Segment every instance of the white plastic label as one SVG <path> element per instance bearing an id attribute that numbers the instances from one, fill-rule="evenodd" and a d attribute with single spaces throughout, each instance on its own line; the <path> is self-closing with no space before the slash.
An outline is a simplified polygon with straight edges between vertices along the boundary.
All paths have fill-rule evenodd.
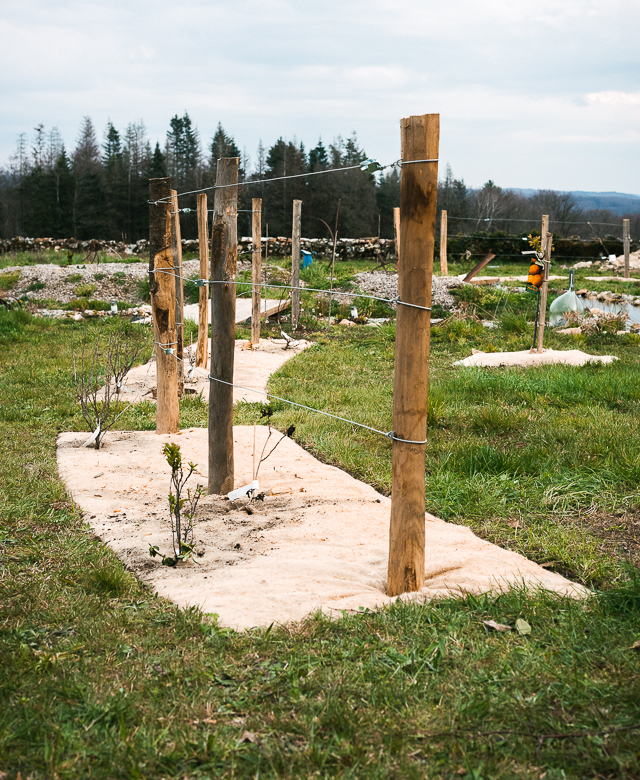
<path id="1" fill-rule="evenodd" d="M 242 497 L 250 492 L 259 490 L 259 483 L 257 480 L 253 480 L 250 484 L 239 488 L 228 493 L 227 496 L 230 500 L 235 500 Z"/>

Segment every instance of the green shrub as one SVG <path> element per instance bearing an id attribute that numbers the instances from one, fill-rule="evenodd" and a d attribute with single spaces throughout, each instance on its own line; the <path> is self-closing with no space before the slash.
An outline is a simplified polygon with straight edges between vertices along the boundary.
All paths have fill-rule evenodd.
<path id="1" fill-rule="evenodd" d="M 81 274 L 75 273 L 65 277 L 64 281 L 71 283 L 81 282 L 83 280 L 83 276 Z"/>
<path id="2" fill-rule="evenodd" d="M 29 292 L 33 292 L 41 290 L 45 288 L 46 284 L 42 282 L 34 282 L 25 289 Z"/>
<path id="3" fill-rule="evenodd" d="M 78 285 L 75 289 L 75 294 L 81 298 L 90 296 L 94 294 L 96 290 L 97 286 L 94 284 L 87 283 L 83 283 Z"/>
<path id="4" fill-rule="evenodd" d="M 0 274 L 0 290 L 7 291 L 13 288 L 20 278 L 21 275 L 19 271 L 15 271 L 11 273 L 6 273 Z"/>

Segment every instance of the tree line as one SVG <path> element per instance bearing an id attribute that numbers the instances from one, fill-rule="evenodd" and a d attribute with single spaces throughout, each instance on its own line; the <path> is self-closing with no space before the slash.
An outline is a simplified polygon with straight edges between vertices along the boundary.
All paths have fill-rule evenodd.
<path id="1" fill-rule="evenodd" d="M 148 178 L 171 176 L 173 188 L 180 192 L 214 186 L 217 160 L 223 157 L 239 157 L 239 181 L 250 184 L 239 188 L 238 234 L 251 235 L 251 198 L 262 197 L 262 222 L 271 235 L 291 235 L 292 199 L 303 200 L 302 231 L 306 237 L 325 237 L 337 223 L 339 236 L 354 238 L 370 236 L 393 237 L 393 209 L 400 203 L 400 172 L 396 166 L 374 174 L 359 167 L 368 157 L 354 134 L 325 145 L 321 139 L 308 151 L 302 142 L 280 138 L 268 149 L 260 143 L 253 161 L 220 124 L 204 148 L 198 131 L 187 112 L 170 120 L 164 144 L 152 146 L 143 122 L 131 123 L 121 132 L 108 121 L 101 144 L 90 117 L 83 119 L 74 151 L 68 153 L 58 130 L 38 126 L 30 143 L 25 133 L 19 137 L 15 153 L 0 171 L 0 238 L 17 236 L 89 239 L 94 238 L 133 241 L 148 237 Z M 571 194 L 542 190 L 529 197 L 501 188 L 490 180 L 480 189 L 470 189 L 447 167 L 438 187 L 438 212 L 447 209 L 450 235 L 500 232 L 512 234 L 525 233 L 539 226 L 541 213 L 549 214 L 555 235 L 594 239 L 620 235 L 622 218 L 606 210 L 582 211 Z M 185 213 L 181 221 L 183 238 L 197 238 L 196 213 Z M 196 194 L 180 198 L 180 206 L 196 210 Z M 640 239 L 640 215 L 632 215 L 632 236 Z M 320 172 L 336 168 L 350 169 L 322 176 Z M 213 206 L 213 189 L 209 193 L 209 208 Z"/>

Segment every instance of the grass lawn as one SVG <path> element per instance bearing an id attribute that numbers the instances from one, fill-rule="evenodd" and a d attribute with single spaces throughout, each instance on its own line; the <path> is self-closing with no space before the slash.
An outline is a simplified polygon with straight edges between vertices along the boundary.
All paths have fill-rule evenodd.
<path id="1" fill-rule="evenodd" d="M 501 327 L 490 331 L 474 320 L 451 320 L 433 329 L 426 492 L 428 510 L 592 587 L 593 595 L 583 602 L 515 590 L 502 596 L 444 600 L 420 606 L 397 605 L 336 620 L 314 615 L 300 625 L 256 629 L 241 635 L 219 627 L 213 618 L 154 597 L 92 534 L 56 474 L 55 438 L 58 431 L 86 429 L 73 400 L 71 323 L 35 320 L 21 312 L 0 312 L 0 741 L 0 770 L 10 778 L 271 778 L 640 778 L 640 650 L 632 648 L 640 638 L 640 525 L 639 338 L 632 336 L 550 337 L 549 345 L 620 357 L 614 365 L 490 371 L 454 368 L 452 362 L 476 349 L 521 349 L 530 345 L 530 300 L 515 293 L 507 300 L 475 292 L 466 305 L 497 315 Z M 271 380 L 272 392 L 389 431 L 391 424 L 394 325 L 336 329 L 314 333 L 316 345 L 287 363 Z M 295 438 L 320 458 L 339 465 L 386 493 L 390 488 L 390 441 L 336 421 L 274 403 L 273 423 L 281 429 L 296 424 Z M 122 429 L 154 428 L 155 409 L 147 402 L 132 409 L 120 419 Z M 181 404 L 181 425 L 206 425 L 205 404 L 186 398 Z M 237 423 L 260 421 L 261 404 L 238 404 Z M 484 626 L 487 619 L 513 627 L 501 634 Z M 518 617 L 532 626 L 528 635 L 514 629 Z M 105 332 L 119 325 L 108 321 L 88 328 Z M 307 298 L 308 329 L 318 326 Z"/>

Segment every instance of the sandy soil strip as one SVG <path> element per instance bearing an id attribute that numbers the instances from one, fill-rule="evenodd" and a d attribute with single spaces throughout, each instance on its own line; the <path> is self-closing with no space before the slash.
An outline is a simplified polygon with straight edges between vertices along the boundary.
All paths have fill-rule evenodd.
<path id="1" fill-rule="evenodd" d="M 221 624 L 239 629 L 300 620 L 317 609 L 339 615 L 342 609 L 376 608 L 393 600 L 384 594 L 387 565 L 390 500 L 339 469 L 322 463 L 286 437 L 259 470 L 260 489 L 271 494 L 252 502 L 249 515 L 244 508 L 247 498 L 232 502 L 215 495 L 202 499 L 195 526 L 197 558 L 172 570 L 149 556 L 149 544 L 159 545 L 161 552 L 171 555 L 171 536 L 167 507 L 169 468 L 161 452 L 165 442 L 179 442 L 184 460 L 198 463 L 202 474 L 196 480 L 206 486 L 207 430 L 191 429 L 174 436 L 143 432 L 108 433 L 103 450 L 78 448 L 87 434 L 62 433 L 58 440 L 58 469 L 73 497 L 98 536 L 114 550 L 120 559 L 155 591 L 184 607 L 197 604 L 207 613 L 218 613 Z M 500 591 L 513 583 L 545 588 L 570 596 L 583 596 L 586 590 L 516 554 L 477 538 L 469 529 L 426 515 L 426 586 L 416 597 L 422 599 L 468 592 Z M 236 487 L 249 483 L 252 477 L 253 427 L 234 428 Z M 268 434 L 267 427 L 257 426 L 257 450 L 261 453 Z M 274 433 L 266 451 L 282 436 Z"/>
<path id="2" fill-rule="evenodd" d="M 599 362 L 607 364 L 619 359 L 612 356 L 595 356 L 589 355 L 579 350 L 560 350 L 546 349 L 541 353 L 533 352 L 529 350 L 510 352 L 487 353 L 480 351 L 476 351 L 470 356 L 462 360 L 456 361 L 454 365 L 486 367 L 503 367 L 514 366 L 529 367 L 552 364 L 565 364 L 577 366 L 582 366 L 589 362 Z"/>
<path id="3" fill-rule="evenodd" d="M 235 344 L 234 371 L 234 383 L 265 392 L 269 376 L 279 368 L 289 359 L 311 345 L 312 342 L 301 340 L 288 347 L 285 339 L 261 339 L 259 345 L 251 349 L 248 341 L 237 340 Z M 147 400 L 153 401 L 152 390 L 156 388 L 156 361 L 153 357 L 148 363 L 134 368 L 130 371 L 121 390 L 121 397 L 125 402 Z M 210 382 L 203 373 L 194 371 L 190 379 L 185 381 L 185 391 L 196 395 L 202 393 L 203 400 L 208 400 L 209 394 Z M 265 395 L 234 387 L 233 401 L 246 400 L 252 402 L 267 402 Z M 196 344 L 185 349 L 185 360 L 189 360 L 190 354 L 195 354 Z"/>

